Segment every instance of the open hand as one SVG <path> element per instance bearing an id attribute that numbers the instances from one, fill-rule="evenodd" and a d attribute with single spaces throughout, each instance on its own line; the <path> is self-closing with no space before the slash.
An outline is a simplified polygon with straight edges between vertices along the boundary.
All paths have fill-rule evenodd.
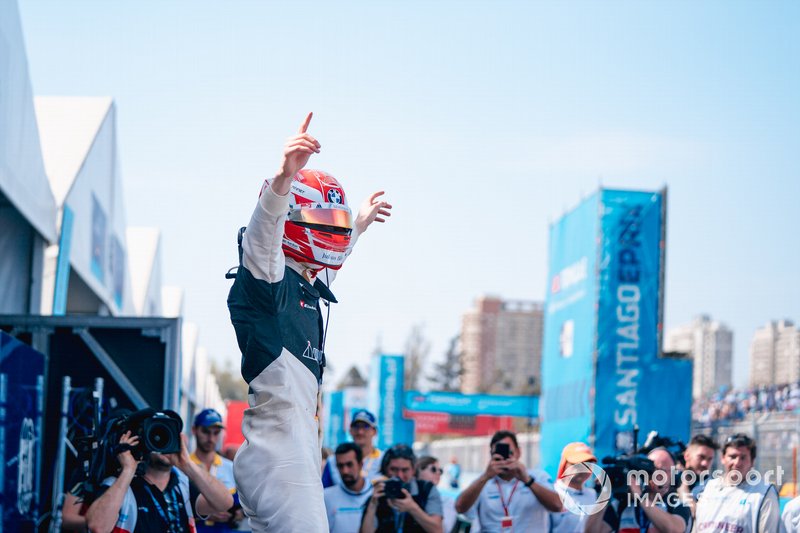
<path id="1" fill-rule="evenodd" d="M 377 199 L 384 194 L 384 191 L 377 191 L 370 195 L 362 204 L 360 208 L 355 222 L 355 226 L 358 234 L 363 234 L 372 222 L 377 222 L 384 223 L 391 214 L 392 205 L 387 202 Z"/>

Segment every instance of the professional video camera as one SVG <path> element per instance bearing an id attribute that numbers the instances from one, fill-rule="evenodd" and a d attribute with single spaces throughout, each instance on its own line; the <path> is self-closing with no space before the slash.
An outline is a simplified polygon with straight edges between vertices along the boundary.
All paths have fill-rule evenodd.
<path id="1" fill-rule="evenodd" d="M 643 454 L 634 453 L 622 455 L 615 457 L 606 457 L 602 459 L 603 467 L 611 484 L 612 490 L 612 496 L 618 499 L 625 496 L 629 492 L 628 483 L 629 472 L 645 472 L 648 478 L 655 472 L 655 464 Z"/>
<path id="2" fill-rule="evenodd" d="M 110 420 L 105 444 L 114 448 L 115 455 L 125 450 L 117 449 L 121 447 L 128 447 L 136 459 L 141 459 L 146 452 L 155 452 L 163 454 L 179 453 L 181 445 L 181 431 L 183 427 L 183 423 L 179 415 L 172 410 L 158 411 L 151 408 L 146 408 L 129 415 Z M 127 431 L 131 432 L 132 436 L 139 436 L 139 443 L 134 447 L 119 444 L 119 439 Z"/>
<path id="3" fill-rule="evenodd" d="M 157 411 L 151 408 L 146 408 L 135 412 L 126 411 L 122 414 L 107 419 L 92 444 L 92 451 L 88 475 L 79 495 L 92 495 L 106 477 L 116 475 L 119 468 L 117 455 L 129 449 L 136 460 L 142 460 L 146 453 L 153 452 L 164 454 L 180 453 L 183 423 L 179 415 L 171 410 Z M 119 443 L 121 436 L 129 431 L 134 436 L 139 436 L 139 443 L 135 446 Z"/>
<path id="4" fill-rule="evenodd" d="M 646 440 L 642 447 L 639 449 L 639 453 L 644 454 L 648 454 L 655 449 L 661 448 L 666 449 L 677 463 L 683 464 L 683 453 L 686 449 L 686 445 L 682 441 L 660 436 L 657 431 L 651 431 L 648 435 Z"/>

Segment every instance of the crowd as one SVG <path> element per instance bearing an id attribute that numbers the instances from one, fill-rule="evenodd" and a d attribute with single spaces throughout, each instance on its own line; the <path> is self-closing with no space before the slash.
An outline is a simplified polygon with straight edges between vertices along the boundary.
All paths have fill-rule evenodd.
<path id="1" fill-rule="evenodd" d="M 686 448 L 675 449 L 657 444 L 619 460 L 627 466 L 621 485 L 606 464 L 602 472 L 596 469 L 597 459 L 588 444 L 573 441 L 563 449 L 555 481 L 543 470 L 523 464 L 515 433 L 501 430 L 488 439 L 486 469 L 465 487 L 460 485 L 460 469 L 454 457 L 445 470 L 437 457 L 417 456 L 409 445 L 398 444 L 382 451 L 373 446 L 377 431 L 376 417 L 366 409 L 353 412 L 350 428 L 351 442 L 340 443 L 321 466 L 316 484 L 323 491 L 328 530 L 332 533 L 414 532 L 445 533 L 531 531 L 553 533 L 688 533 L 692 532 L 787 533 L 800 531 L 800 496 L 788 503 L 781 515 L 775 479 L 753 469 L 758 444 L 746 434 L 734 434 L 721 444 L 705 435 L 695 435 Z M 232 462 L 217 452 L 224 425 L 219 413 L 209 408 L 197 414 L 191 426 L 196 448 L 189 454 L 185 436 L 177 453 L 136 453 L 143 435 L 126 430 L 111 449 L 116 459 L 110 472 L 91 494 L 74 490 L 64 502 L 63 531 L 118 533 L 150 532 L 191 533 L 249 531 L 250 524 L 239 502 Z M 301 531 L 283 520 L 269 526 L 276 531 Z M 283 497 L 282 489 L 264 486 L 265 494 L 279 502 Z M 710 472 L 717 459 L 724 470 Z M 461 492 L 439 491 L 439 487 L 457 488 Z"/>
<path id="2" fill-rule="evenodd" d="M 800 408 L 800 381 L 795 383 L 771 386 L 763 386 L 740 390 L 733 389 L 713 394 L 695 401 L 692 411 L 693 420 L 703 423 L 708 423 L 718 421 L 733 421 L 740 420 L 752 413 L 781 412 L 793 412 Z"/>

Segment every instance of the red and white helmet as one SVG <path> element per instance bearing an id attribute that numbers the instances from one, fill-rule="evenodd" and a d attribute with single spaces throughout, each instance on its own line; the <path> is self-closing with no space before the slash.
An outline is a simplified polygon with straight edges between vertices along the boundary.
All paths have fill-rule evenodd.
<path id="1" fill-rule="evenodd" d="M 336 270 L 340 269 L 350 252 L 351 233 L 353 228 L 353 219 L 341 184 L 332 176 L 322 171 L 304 169 L 297 173 L 292 182 L 290 192 L 292 197 L 286 222 L 282 247 L 285 255 L 300 262 L 309 263 Z"/>

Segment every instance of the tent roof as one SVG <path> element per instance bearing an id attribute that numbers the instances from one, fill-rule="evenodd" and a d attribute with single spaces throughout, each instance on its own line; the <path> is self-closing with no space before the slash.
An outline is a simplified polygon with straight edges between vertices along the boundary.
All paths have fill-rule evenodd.
<path id="1" fill-rule="evenodd" d="M 130 274 L 133 304 L 137 315 L 142 316 L 144 312 L 148 292 L 155 269 L 160 266 L 156 264 L 160 238 L 160 229 L 151 227 L 128 227 L 126 233 L 128 257 L 130 269 Z"/>
<path id="2" fill-rule="evenodd" d="M 100 128 L 113 103 L 111 97 L 52 97 L 36 96 L 34 102 L 45 168 L 57 205 L 62 206 L 92 146 Z"/>

